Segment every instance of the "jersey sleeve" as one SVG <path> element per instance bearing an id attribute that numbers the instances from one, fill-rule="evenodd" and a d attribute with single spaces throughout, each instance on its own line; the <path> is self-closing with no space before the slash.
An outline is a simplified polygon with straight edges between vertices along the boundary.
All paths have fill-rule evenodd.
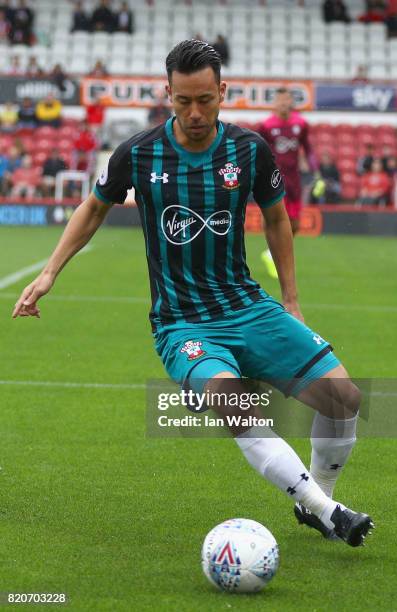
<path id="1" fill-rule="evenodd" d="M 261 208 L 269 207 L 280 201 L 285 194 L 284 183 L 280 171 L 275 162 L 274 157 L 267 143 L 263 139 L 257 140 L 256 147 L 256 170 L 253 188 L 253 194 L 255 200 Z"/>
<path id="2" fill-rule="evenodd" d="M 127 196 L 127 192 L 132 186 L 132 161 L 130 148 L 127 143 L 122 143 L 114 152 L 111 156 L 107 165 L 103 170 L 94 187 L 94 194 L 105 203 L 110 205 L 116 203 L 123 204 Z"/>

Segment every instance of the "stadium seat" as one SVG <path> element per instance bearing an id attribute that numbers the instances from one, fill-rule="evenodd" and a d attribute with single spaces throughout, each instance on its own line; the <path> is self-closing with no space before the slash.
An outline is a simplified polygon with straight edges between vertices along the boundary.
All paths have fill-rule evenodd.
<path id="1" fill-rule="evenodd" d="M 338 151 L 337 166 L 339 171 L 341 172 L 348 173 L 353 173 L 356 171 L 357 163 L 356 159 L 350 158 L 340 158 L 339 155 L 339 149 Z"/>
<path id="2" fill-rule="evenodd" d="M 39 151 L 47 153 L 52 149 L 54 145 L 54 141 L 52 140 L 47 139 L 43 138 L 37 138 L 37 140 L 35 140 L 35 147 L 36 151 Z"/>
<path id="3" fill-rule="evenodd" d="M 343 145 L 337 143 L 338 155 L 338 157 L 345 159 L 356 159 L 357 157 L 357 147 L 352 145 L 343 144 Z"/>
<path id="4" fill-rule="evenodd" d="M 53 127 L 49 126 L 39 126 L 35 131 L 35 136 L 40 139 L 44 139 L 48 140 L 55 139 L 57 138 L 59 134 L 57 129 Z"/>

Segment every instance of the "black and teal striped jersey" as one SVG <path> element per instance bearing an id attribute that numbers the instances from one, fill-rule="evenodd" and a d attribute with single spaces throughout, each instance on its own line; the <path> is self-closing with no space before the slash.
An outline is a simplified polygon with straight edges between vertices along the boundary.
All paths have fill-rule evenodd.
<path id="1" fill-rule="evenodd" d="M 208 149 L 199 153 L 186 151 L 176 140 L 173 133 L 173 117 L 162 125 L 136 135 L 124 142 L 115 150 L 94 189 L 95 196 L 107 203 L 123 203 L 130 188 L 134 187 L 145 238 L 152 299 L 151 320 L 154 331 L 179 321 L 202 322 L 220 318 L 255 302 L 267 295 L 251 277 L 246 262 L 244 238 L 244 225 L 247 200 L 251 191 L 259 207 L 268 207 L 278 202 L 285 195 L 281 176 L 268 146 L 258 134 L 231 124 L 218 123 L 216 137 Z"/>

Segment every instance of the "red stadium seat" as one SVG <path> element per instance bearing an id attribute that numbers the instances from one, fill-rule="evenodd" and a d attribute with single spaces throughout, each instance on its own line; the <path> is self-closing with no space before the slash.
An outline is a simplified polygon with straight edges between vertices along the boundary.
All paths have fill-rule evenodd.
<path id="1" fill-rule="evenodd" d="M 36 149 L 36 143 L 31 135 L 30 137 L 24 136 L 26 137 L 21 138 L 22 145 L 25 152 L 30 154 L 31 153 Z"/>
<path id="2" fill-rule="evenodd" d="M 67 152 L 71 152 L 72 151 L 74 147 L 73 140 L 64 138 L 64 139 L 59 140 L 59 142 L 57 142 L 57 147 L 61 153 Z"/>
<path id="3" fill-rule="evenodd" d="M 58 133 L 59 138 L 66 139 L 74 139 L 76 136 L 78 132 L 77 128 L 74 126 L 66 125 L 59 128 Z"/>
<path id="4" fill-rule="evenodd" d="M 41 138 L 36 141 L 35 146 L 36 150 L 41 151 L 47 152 L 54 148 L 54 141 L 51 139 L 52 140 Z"/>
<path id="5" fill-rule="evenodd" d="M 0 134 L 0 146 L 5 148 L 7 149 L 12 146 L 14 140 L 12 136 L 7 134 Z"/>
<path id="6" fill-rule="evenodd" d="M 387 132 L 379 132 L 378 138 L 378 142 L 380 142 L 383 146 L 385 145 L 390 146 L 394 149 L 397 145 L 397 139 L 395 135 Z"/>
<path id="7" fill-rule="evenodd" d="M 346 200 L 350 201 L 357 200 L 359 194 L 359 190 L 357 185 L 351 185 L 347 183 L 343 183 L 345 184 L 342 184 L 341 194 L 342 200 Z"/>
<path id="8" fill-rule="evenodd" d="M 315 138 L 317 145 L 327 144 L 330 143 L 333 145 L 335 142 L 335 137 L 333 133 L 327 132 L 318 132 Z"/>
<path id="9" fill-rule="evenodd" d="M 382 124 L 382 125 L 377 126 L 377 129 L 378 133 L 388 133 L 393 135 L 396 136 L 397 131 L 395 127 L 394 126 Z"/>
<path id="10" fill-rule="evenodd" d="M 338 157 L 337 164 L 337 166 L 340 172 L 345 173 L 354 173 L 356 170 L 357 163 L 355 158 L 351 158 L 347 157 L 342 158 Z"/>
<path id="11" fill-rule="evenodd" d="M 43 167 L 42 166 L 48 157 L 48 153 L 43 151 L 37 151 L 32 154 L 32 158 L 33 164 L 35 166 Z"/>
<path id="12" fill-rule="evenodd" d="M 335 130 L 337 134 L 355 134 L 356 129 L 355 126 L 353 126 L 349 124 L 339 124 L 335 126 Z"/>
<path id="13" fill-rule="evenodd" d="M 333 143 L 329 143 L 327 144 L 321 143 L 315 147 L 315 152 L 318 157 L 320 157 L 325 153 L 329 154 L 332 158 L 336 158 L 337 150 Z"/>
<path id="14" fill-rule="evenodd" d="M 319 123 L 312 127 L 316 130 L 315 131 L 316 134 L 320 133 L 324 133 L 329 132 L 327 133 L 334 134 L 335 132 L 335 128 L 333 125 L 326 123 Z"/>
<path id="15" fill-rule="evenodd" d="M 19 128 L 17 127 L 15 134 L 18 138 L 29 137 L 27 136 L 33 137 L 35 130 L 34 128 Z"/>
<path id="16" fill-rule="evenodd" d="M 338 146 L 338 157 L 343 158 L 356 159 L 357 157 L 357 148 L 347 145 L 342 145 Z"/>
<path id="17" fill-rule="evenodd" d="M 354 146 L 355 141 L 356 137 L 354 132 L 348 132 L 350 131 L 344 132 L 337 132 L 336 135 L 336 140 L 339 146 L 340 145 L 347 145 Z"/>
<path id="18" fill-rule="evenodd" d="M 41 126 L 43 127 L 38 127 L 35 132 L 37 138 L 44 139 L 48 139 L 48 140 L 57 138 L 58 136 L 58 132 L 56 128 L 49 126 Z"/>

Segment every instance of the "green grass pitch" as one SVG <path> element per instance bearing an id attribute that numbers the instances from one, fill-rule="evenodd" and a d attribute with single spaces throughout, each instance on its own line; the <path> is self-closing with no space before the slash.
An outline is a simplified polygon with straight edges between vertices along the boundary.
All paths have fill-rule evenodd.
<path id="1" fill-rule="evenodd" d="M 140 231 L 105 228 L 93 238 L 93 250 L 73 260 L 62 273 L 51 296 L 41 302 L 42 320 L 10 319 L 11 308 L 29 277 L 0 291 L 1 381 L 80 383 L 69 387 L 0 384 L 0 491 L 0 592 L 67 592 L 71 611 L 199 611 L 242 610 L 293 611 L 396 610 L 397 525 L 396 480 L 396 443 L 393 438 L 360 440 L 337 486 L 337 497 L 351 507 L 370 512 L 378 526 L 365 548 L 354 549 L 324 541 L 319 535 L 295 524 L 290 501 L 250 469 L 232 440 L 148 439 L 145 435 L 145 391 L 140 386 L 149 378 L 164 377 L 163 367 L 153 348 L 148 321 L 148 284 L 143 240 Z M 307 323 L 330 341 L 353 377 L 394 377 L 396 373 L 397 320 L 396 289 L 397 242 L 393 239 L 346 237 L 297 238 L 296 247 L 300 299 Z M 232 596 L 213 590 L 202 574 L 199 559 L 203 537 L 215 524 L 238 515 L 263 522 L 277 538 L 282 556 L 279 572 L 267 589 L 255 596 Z M 0 228 L 0 279 L 49 255 L 61 231 L 60 228 Z M 278 285 L 265 276 L 258 256 L 263 244 L 262 236 L 247 236 L 248 258 L 252 273 L 270 293 L 279 296 Z M 82 383 L 137 384 L 138 388 L 85 388 Z M 307 464 L 310 451 L 309 440 L 291 441 Z"/>

